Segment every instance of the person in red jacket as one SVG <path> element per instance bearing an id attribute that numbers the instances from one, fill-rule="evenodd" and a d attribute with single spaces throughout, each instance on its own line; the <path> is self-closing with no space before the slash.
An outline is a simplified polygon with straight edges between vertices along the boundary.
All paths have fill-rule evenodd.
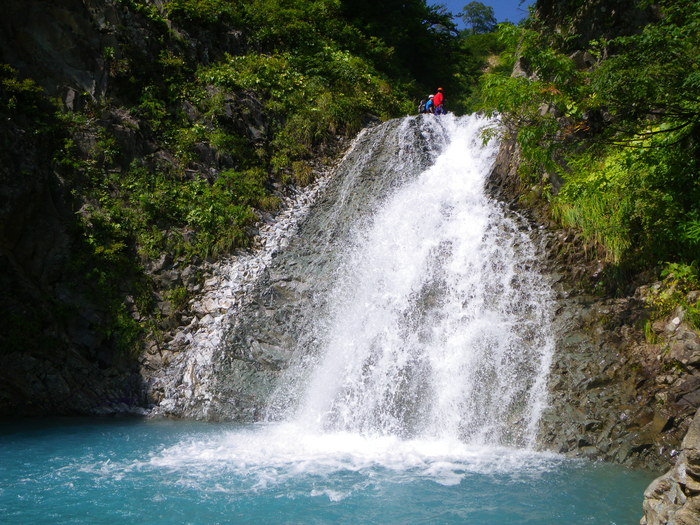
<path id="1" fill-rule="evenodd" d="M 444 105 L 444 97 L 442 88 L 438 88 L 437 92 L 433 99 L 433 106 L 435 110 L 435 114 L 445 114 Z"/>

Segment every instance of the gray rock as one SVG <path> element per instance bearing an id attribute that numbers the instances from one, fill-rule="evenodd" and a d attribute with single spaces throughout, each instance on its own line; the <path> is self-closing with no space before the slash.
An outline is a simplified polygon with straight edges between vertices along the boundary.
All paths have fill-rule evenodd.
<path id="1" fill-rule="evenodd" d="M 276 247 L 272 252 L 264 248 L 251 258 L 239 261 L 228 275 L 213 276 L 205 280 L 205 294 L 195 302 L 205 312 L 225 310 L 218 321 L 209 315 L 200 319 L 201 334 L 222 333 L 220 340 L 198 341 L 197 334 L 185 353 L 173 361 L 171 368 L 159 370 L 149 383 L 152 399 L 162 390 L 164 394 L 154 413 L 210 420 L 249 420 L 262 417 L 262 410 L 279 376 L 298 352 L 315 352 L 319 343 L 310 327 L 316 314 L 327 307 L 323 298 L 333 283 L 335 273 L 342 261 L 342 253 L 338 250 L 380 201 L 403 181 L 420 173 L 432 162 L 431 137 L 422 135 L 419 127 L 413 121 L 395 120 L 376 127 L 360 136 L 346 158 L 349 162 L 341 164 L 315 199 L 303 196 L 277 217 L 260 239 Z M 403 134 L 412 134 L 416 143 L 425 145 L 410 153 L 405 152 L 393 141 L 376 141 L 372 136 L 397 137 L 389 131 L 404 125 Z M 219 295 L 228 286 L 231 297 Z"/>
<path id="2" fill-rule="evenodd" d="M 554 321 L 557 339 L 549 381 L 549 404 L 541 420 L 539 441 L 542 447 L 576 456 L 590 457 L 663 471 L 674 461 L 673 450 L 679 447 L 691 418 L 700 402 L 695 376 L 700 378 L 696 331 L 687 326 L 682 309 L 667 318 L 656 320 L 651 327 L 657 340 L 648 343 L 642 329 L 649 317 L 645 298 L 659 294 L 666 285 L 660 282 L 642 285 L 628 297 L 613 299 L 589 294 L 602 267 L 601 262 L 586 257 L 580 234 L 545 227 L 551 225 L 546 205 L 536 203 L 522 208 L 520 196 L 526 201 L 530 188 L 522 186 L 516 170 L 520 155 L 516 141 L 508 137 L 503 142 L 487 187 L 491 194 L 502 200 L 541 227 L 534 228 L 546 253 L 544 263 L 548 272 L 556 275 L 557 306 Z"/>
<path id="3" fill-rule="evenodd" d="M 640 523 L 644 525 L 697 525 L 700 521 L 700 410 L 698 410 L 682 443 L 682 447 L 675 466 L 669 471 L 652 482 L 645 492 L 643 505 L 644 515 Z"/>

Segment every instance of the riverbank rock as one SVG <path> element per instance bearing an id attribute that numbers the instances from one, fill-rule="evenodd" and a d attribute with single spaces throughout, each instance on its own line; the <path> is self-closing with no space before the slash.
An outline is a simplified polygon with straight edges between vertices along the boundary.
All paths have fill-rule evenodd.
<path id="1" fill-rule="evenodd" d="M 699 339 L 697 334 L 686 325 L 679 326 L 673 334 L 645 335 L 643 328 L 649 321 L 649 309 L 644 295 L 639 292 L 631 297 L 610 299 L 574 294 L 558 298 L 559 308 L 555 321 L 555 331 L 559 334 L 550 379 L 550 408 L 545 412 L 542 423 L 541 443 L 559 452 L 646 468 L 661 470 L 673 462 L 697 405 L 696 399 L 700 377 L 694 367 L 680 364 L 676 357 L 692 361 L 688 354 Z M 675 316 L 662 321 L 656 325 L 672 324 Z M 678 353 L 668 352 L 675 347 Z"/>
<path id="2" fill-rule="evenodd" d="M 695 525 L 700 523 L 700 409 L 696 414 L 682 443 L 681 451 L 675 466 L 670 471 L 656 479 L 646 490 L 644 496 L 644 516 L 641 521 L 640 525 Z"/>

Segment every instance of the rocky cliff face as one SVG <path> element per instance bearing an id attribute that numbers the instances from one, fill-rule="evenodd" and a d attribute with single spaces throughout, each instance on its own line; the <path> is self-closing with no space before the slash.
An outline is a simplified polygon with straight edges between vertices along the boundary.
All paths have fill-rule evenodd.
<path id="1" fill-rule="evenodd" d="M 72 194 L 52 158 L 66 137 L 37 134 L 27 121 L 7 120 L 0 130 L 0 305 L 0 414 L 124 411 L 131 407 L 168 399 L 163 414 L 216 419 L 225 417 L 254 418 L 260 409 L 259 398 L 242 396 L 235 379 L 245 376 L 265 391 L 288 359 L 286 326 L 294 319 L 303 321 L 293 307 L 279 307 L 286 299 L 313 295 L 324 280 L 315 283 L 299 262 L 314 258 L 315 237 L 339 235 L 334 228 L 308 232 L 309 243 L 303 243 L 265 269 L 260 284 L 241 305 L 245 313 L 226 336 L 231 351 L 212 357 L 228 379 L 201 389 L 194 365 L 185 358 L 188 340 L 208 314 L 168 317 L 168 305 L 160 293 L 160 307 L 172 324 L 163 341 L 152 346 L 143 362 L 119 353 L 112 335 L 104 331 L 106 312 L 93 298 L 90 280 L 71 261 L 75 248 L 76 214 L 85 203 Z M 661 469 L 678 459 L 677 467 L 649 492 L 649 509 L 660 516 L 663 501 L 676 505 L 692 499 L 694 488 L 682 479 L 682 469 L 693 472 L 692 452 L 681 454 L 681 443 L 700 403 L 700 338 L 678 310 L 650 324 L 647 302 L 666 289 L 663 283 L 640 284 L 625 297 L 613 298 L 593 293 L 603 263 L 588 255 L 576 233 L 554 229 L 544 207 L 536 205 L 539 188 L 522 187 L 516 173 L 519 152 L 512 141 L 505 142 L 491 181 L 491 191 L 541 225 L 541 242 L 549 248 L 548 269 L 556 276 L 559 307 L 557 315 L 559 338 L 550 388 L 551 405 L 543 420 L 541 442 L 548 448 L 575 455 Z M 143 53 L 156 52 L 153 28 L 143 16 L 109 0 L 67 0 L 59 4 L 45 0 L 30 0 L 7 4 L 0 19 L 0 60 L 17 68 L 23 76 L 35 78 L 49 94 L 74 111 L 105 97 L 113 102 L 96 113 L 101 125 L 117 138 L 123 166 L 142 156 L 164 164 L 173 160 L 157 143 L 147 123 L 118 104 L 129 94 L 114 71 L 118 66 L 104 49 L 134 48 Z M 265 142 L 268 127 L 258 101 L 248 96 L 230 96 L 226 114 L 232 128 L 252 140 Z M 157 291 L 182 285 L 195 294 L 207 288 L 195 275 L 212 267 L 193 268 L 164 257 L 147 265 Z M 194 60 L 205 62 L 240 45 L 236 32 L 203 32 L 197 35 L 178 34 L 177 41 Z M 202 146 L 196 163 L 202 174 L 233 166 L 232 160 Z M 72 137 L 81 151 L 92 149 L 99 137 L 89 126 L 81 136 Z M 224 416 L 223 404 L 234 398 L 242 400 L 234 414 Z M 547 18 L 558 18 L 555 4 L 540 2 Z M 352 197 L 358 202 L 383 189 L 377 188 Z M 125 287 L 124 294 L 132 313 L 138 315 Z M 330 196 L 318 210 L 332 210 Z M 161 370 L 171 365 L 176 373 L 162 376 Z M 195 117 L 196 108 L 183 106 L 182 111 Z M 141 365 L 146 368 L 146 385 L 140 374 Z M 331 264 L 320 273 L 333 273 Z"/>
<path id="2" fill-rule="evenodd" d="M 234 270 L 228 279 L 250 283 L 246 293 L 229 308 L 218 327 L 205 318 L 201 320 L 206 339 L 197 339 L 197 333 L 183 337 L 187 344 L 171 345 L 165 353 L 166 360 L 147 374 L 149 393 L 157 404 L 156 414 L 199 419 L 251 421 L 259 420 L 277 380 L 295 356 L 312 355 L 317 344 L 315 337 L 318 314 L 327 307 L 323 299 L 334 282 L 334 275 L 343 259 L 342 247 L 346 245 L 354 229 L 360 228 L 375 206 L 401 181 L 409 179 L 424 170 L 432 160 L 431 137 L 423 135 L 416 121 L 394 120 L 377 126 L 362 134 L 334 173 L 284 248 L 268 255 L 259 253 L 252 272 Z M 401 137 L 412 147 L 406 149 L 396 142 Z M 208 344 L 212 338 L 219 342 L 214 346 Z M 275 227 L 287 227 L 283 222 Z"/>
<path id="3" fill-rule="evenodd" d="M 558 306 L 554 322 L 558 334 L 549 383 L 549 406 L 544 414 L 539 439 L 543 447 L 567 454 L 662 471 L 675 463 L 675 467 L 653 483 L 645 493 L 645 524 L 673 523 L 687 524 L 700 522 L 700 505 L 696 500 L 697 441 L 700 399 L 700 334 L 686 321 L 684 309 L 678 308 L 658 319 L 651 321 L 652 304 L 675 293 L 673 282 L 639 282 L 626 297 L 610 297 L 595 288 L 605 264 L 591 255 L 575 232 L 558 229 L 548 216 L 546 207 L 539 197 L 541 188 L 524 186 L 517 174 L 519 152 L 514 140 L 505 140 L 489 183 L 490 192 L 539 224 L 538 232 L 549 256 L 544 263 L 554 280 Z M 689 291 L 685 298 L 687 305 L 697 301 L 700 291 Z"/>
<path id="4" fill-rule="evenodd" d="M 663 293 L 664 283 L 638 284 L 627 297 L 611 297 L 596 288 L 605 263 L 590 254 L 575 232 L 558 229 L 548 217 L 546 207 L 539 199 L 539 187 L 523 187 L 517 174 L 518 149 L 513 140 L 505 140 L 490 181 L 491 192 L 525 214 L 542 227 L 538 229 L 549 254 L 545 265 L 554 278 L 558 304 L 555 322 L 558 338 L 550 380 L 550 408 L 544 415 L 540 440 L 543 445 L 559 452 L 661 470 L 673 462 L 680 451 L 681 442 L 700 403 L 700 370 L 699 365 L 700 335 L 685 320 L 683 310 L 673 311 L 663 318 L 650 323 L 651 303 Z M 690 305 L 700 292 L 688 293 Z"/>
<path id="5" fill-rule="evenodd" d="M 573 51 L 584 47 L 591 39 L 610 39 L 623 35 L 627 35 L 636 31 L 654 17 L 654 6 L 640 6 L 638 2 L 632 2 L 624 0 L 539 0 L 536 3 L 536 23 L 547 27 L 549 32 L 568 35 L 567 44 Z"/>
<path id="6" fill-rule="evenodd" d="M 696 415 L 682 443 L 682 447 L 676 465 L 668 472 L 654 481 L 646 490 L 644 496 L 644 517 L 641 521 L 641 525 L 692 525 L 700 522 L 700 410 Z"/>
<path id="7" fill-rule="evenodd" d="M 2 332 L 0 336 L 0 413 L 35 412 L 70 412 L 80 407 L 96 408 L 99 403 L 92 396 L 100 396 L 108 403 L 134 402 L 134 382 L 139 385 L 133 369 L 107 370 L 115 364 L 112 353 L 104 350 L 104 338 L 99 335 L 98 327 L 105 316 L 80 287 L 80 277 L 70 268 L 72 208 L 62 182 L 48 165 L 45 146 L 19 123 L 7 123 L 0 132 L 0 285 L 3 294 L 0 309 Z"/>
<path id="8" fill-rule="evenodd" d="M 687 319 L 683 307 L 663 309 L 663 302 L 694 304 L 700 295 L 697 290 L 678 289 L 678 282 L 671 278 L 655 283 L 653 275 L 640 275 L 625 293 L 606 297 L 598 284 L 606 266 L 595 258 L 595 250 L 585 246 L 574 232 L 559 231 L 549 218 L 540 198 L 541 186 L 524 187 L 517 175 L 518 149 L 512 140 L 505 145 L 492 181 L 492 190 L 514 206 L 526 209 L 532 220 L 551 227 L 551 234 L 543 234 L 543 242 L 549 246 L 550 254 L 547 263 L 551 271 L 560 276 L 557 288 L 559 307 L 556 322 L 560 333 L 550 383 L 550 408 L 543 420 L 541 439 L 545 446 L 573 455 L 602 459 L 662 471 L 675 464 L 674 468 L 651 485 L 645 495 L 643 523 L 700 523 L 695 485 L 696 411 L 700 403 L 700 373 L 697 362 L 700 334 Z M 555 2 L 541 0 L 536 3 L 537 19 L 534 25 L 553 37 L 567 36 L 560 49 L 570 54 L 579 69 L 587 67 L 584 50 L 591 39 L 609 38 L 633 33 L 659 14 L 654 5 L 642 6 L 632 2 L 603 2 L 596 0 Z M 528 76 L 527 64 L 520 64 L 514 74 Z M 557 192 L 558 182 L 551 176 L 552 189 Z"/>
<path id="9" fill-rule="evenodd" d="M 3 119 L 0 133 L 0 366 L 0 414 L 120 410 L 139 402 L 140 382 L 136 367 L 115 353 L 114 342 L 101 329 L 105 320 L 104 308 L 94 302 L 84 276 L 71 262 L 75 239 L 75 201 L 52 161 L 64 138 L 55 128 L 47 108 L 34 108 L 46 115 L 46 119 L 37 121 L 29 118 L 30 101 L 21 100 L 18 114 Z M 88 57 L 90 50 L 81 46 L 81 33 L 89 19 L 81 2 L 67 3 L 61 8 L 42 1 L 5 5 L 0 27 L 0 60 L 23 66 L 46 82 L 45 87 L 53 94 L 68 95 L 68 88 L 74 93 L 97 89 L 100 73 Z M 57 38 L 63 23 L 72 28 L 63 39 Z M 63 52 L 67 54 L 60 59 L 55 56 Z"/>
<path id="10" fill-rule="evenodd" d="M 91 253 L 80 234 L 80 222 L 93 204 L 81 193 L 82 179 L 64 163 L 74 160 L 99 167 L 106 165 L 98 143 L 109 136 L 116 152 L 108 170 L 123 174 L 134 160 L 167 170 L 179 162 L 157 139 L 148 120 L 132 110 L 135 95 L 129 75 L 146 76 L 153 73 L 148 68 L 165 44 L 174 46 L 190 61 L 204 64 L 240 47 L 240 34 L 216 26 L 193 35 L 159 25 L 126 2 L 107 0 L 29 0 L 4 3 L 0 26 L 0 61 L 17 70 L 18 83 L 30 78 L 80 123 L 70 133 L 54 119 L 56 107 L 32 108 L 23 101 L 8 101 L 14 108 L 0 126 L 0 382 L 0 415 L 121 412 L 147 404 L 137 355 L 126 352 L 111 327 L 115 310 L 100 299 L 100 269 L 91 263 Z M 169 259 L 140 261 L 147 269 L 141 272 L 137 253 L 129 253 L 133 267 L 111 293 L 122 302 L 124 318 L 142 318 L 134 297 L 134 288 L 148 289 L 154 299 L 168 339 L 167 324 L 175 318 L 165 292 L 177 286 L 197 288 L 201 271 Z M 264 143 L 268 127 L 259 103 L 252 95 L 216 94 L 224 98 L 224 124 L 247 139 Z M 235 166 L 232 159 L 201 143 L 185 177 L 194 172 L 205 176 Z M 201 118 L 196 109 L 184 103 L 181 112 L 193 120 Z M 34 109 L 43 116 L 37 121 Z"/>

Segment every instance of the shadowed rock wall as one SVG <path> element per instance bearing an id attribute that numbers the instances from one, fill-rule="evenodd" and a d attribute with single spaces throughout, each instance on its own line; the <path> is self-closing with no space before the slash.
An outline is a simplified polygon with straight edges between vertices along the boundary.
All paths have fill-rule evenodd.
<path id="1" fill-rule="evenodd" d="M 111 312 L 95 298 L 99 279 L 89 264 L 77 264 L 78 253 L 86 254 L 78 219 L 86 203 L 81 193 L 79 175 L 61 167 L 56 159 L 70 149 L 77 161 L 88 159 L 102 136 L 113 138 L 117 152 L 111 171 L 126 171 L 135 158 L 166 170 L 177 162 L 157 140 L 147 120 L 126 108 L 138 104 L 139 93 L 135 93 L 129 77 L 119 70 L 120 61 L 129 65 L 129 74 L 144 77 L 165 45 L 179 45 L 185 57 L 202 64 L 240 49 L 240 34 L 221 26 L 198 30 L 196 36 L 155 23 L 124 2 L 113 0 L 10 0 L 3 3 L 0 19 L 0 64 L 8 64 L 18 72 L 18 79 L 32 79 L 53 100 L 83 121 L 73 134 L 55 118 L 56 106 L 38 107 L 42 120 L 38 123 L 30 108 L 21 107 L 0 123 L 0 415 L 124 412 L 148 404 L 139 369 L 138 356 L 125 353 L 109 327 Z M 225 97 L 223 123 L 234 132 L 260 145 L 267 140 L 267 126 L 260 102 L 245 94 L 220 94 Z M 146 270 L 158 309 L 168 314 L 163 291 L 183 283 L 195 286 L 180 273 L 197 274 L 192 268 L 177 268 L 168 260 L 149 264 Z M 203 144 L 197 147 L 198 157 L 189 168 L 207 176 L 226 168 L 236 168 L 232 159 Z M 132 278 L 144 280 L 144 275 L 135 275 L 116 285 L 130 316 L 140 318 L 134 302 Z M 192 119 L 201 118 L 193 107 L 183 107 L 182 112 Z M 136 266 L 139 259 L 137 253 L 128 253 Z"/>

